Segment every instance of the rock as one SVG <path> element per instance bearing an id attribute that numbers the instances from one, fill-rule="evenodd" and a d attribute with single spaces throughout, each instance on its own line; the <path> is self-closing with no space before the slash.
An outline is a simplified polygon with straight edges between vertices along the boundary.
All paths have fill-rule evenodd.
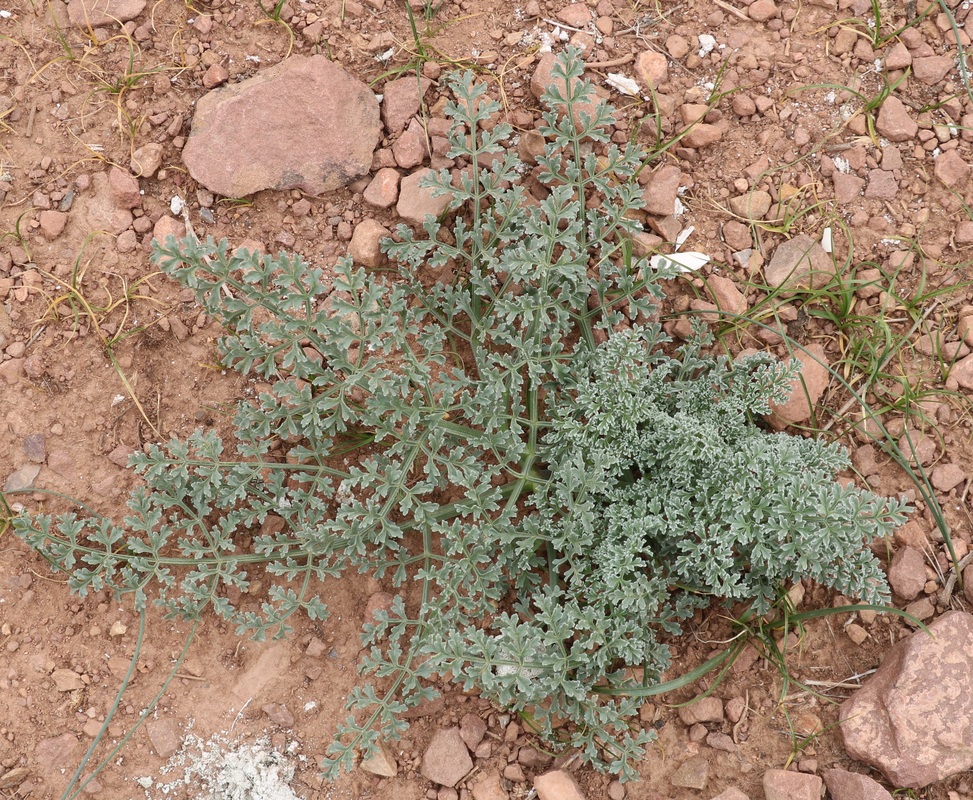
<path id="1" fill-rule="evenodd" d="M 363 192 L 363 197 L 366 203 L 375 207 L 384 209 L 390 207 L 396 203 L 399 193 L 400 173 L 394 168 L 387 167 L 379 169 Z"/>
<path id="2" fill-rule="evenodd" d="M 485 721 L 478 715 L 471 712 L 464 715 L 460 722 L 460 735 L 469 750 L 474 751 L 483 739 L 486 733 L 487 725 Z"/>
<path id="3" fill-rule="evenodd" d="M 665 55 L 654 50 L 645 50 L 638 55 L 635 64 L 635 74 L 650 91 L 655 91 L 668 80 L 668 63 Z"/>
<path id="4" fill-rule="evenodd" d="M 947 187 L 951 188 L 969 180 L 970 167 L 957 150 L 947 150 L 936 157 L 934 171 L 937 178 Z"/>
<path id="5" fill-rule="evenodd" d="M 670 778 L 670 783 L 676 787 L 700 790 L 704 789 L 708 780 L 709 766 L 709 761 L 700 755 L 689 758 L 678 767 Z"/>
<path id="6" fill-rule="evenodd" d="M 117 236 L 116 241 L 116 248 L 119 253 L 133 253 L 138 246 L 138 237 L 134 230 L 126 230 Z"/>
<path id="7" fill-rule="evenodd" d="M 753 242 L 750 226 L 734 220 L 724 223 L 722 228 L 723 240 L 735 251 L 743 250 L 752 246 Z"/>
<path id="8" fill-rule="evenodd" d="M 832 181 L 834 186 L 835 198 L 835 202 L 839 204 L 846 204 L 859 200 L 862 190 L 865 184 L 865 180 L 855 175 L 835 171 L 832 175 Z"/>
<path id="9" fill-rule="evenodd" d="M 385 258 L 381 250 L 381 242 L 390 235 L 388 230 L 374 219 L 366 218 L 356 226 L 348 247 L 348 253 L 356 264 L 371 268 L 379 268 L 384 262 Z"/>
<path id="10" fill-rule="evenodd" d="M 773 202 L 769 193 L 761 190 L 755 190 L 729 200 L 730 209 L 737 216 L 747 220 L 761 220 L 765 218 Z"/>
<path id="11" fill-rule="evenodd" d="M 414 122 L 401 134 L 391 147 L 397 166 L 407 170 L 422 164 L 428 153 L 425 136 L 419 124 Z"/>
<path id="12" fill-rule="evenodd" d="M 0 362 L 0 377 L 6 384 L 14 384 L 18 383 L 25 370 L 25 359 L 21 358 L 15 358 Z"/>
<path id="13" fill-rule="evenodd" d="M 846 750 L 851 757 L 875 767 L 898 787 L 919 789 L 973 766 L 973 616 L 964 612 L 948 612 L 929 626 L 931 636 L 920 630 L 896 644 L 887 654 L 879 669 L 839 709 L 839 721 Z"/>
<path id="14" fill-rule="evenodd" d="M 823 782 L 819 776 L 777 769 L 772 769 L 765 772 L 763 778 L 763 784 L 766 800 L 820 800 L 822 792 Z"/>
<path id="15" fill-rule="evenodd" d="M 696 149 L 708 146 L 722 139 L 723 131 L 721 127 L 713 124 L 709 124 L 702 121 L 709 111 L 708 107 L 702 104 L 688 103 L 680 106 L 679 111 L 683 124 L 688 127 L 680 140 L 680 144 L 690 148 Z"/>
<path id="16" fill-rule="evenodd" d="M 534 780 L 534 786 L 539 800 L 586 800 L 586 797 L 572 775 L 564 769 L 558 769 L 536 776 Z"/>
<path id="17" fill-rule="evenodd" d="M 162 144 L 155 143 L 150 143 L 136 149 L 133 153 L 130 163 L 131 172 L 138 177 L 153 177 L 161 165 L 162 157 L 164 149 Z"/>
<path id="18" fill-rule="evenodd" d="M 93 190 L 79 195 L 75 201 L 73 214 L 82 216 L 80 227 L 87 230 L 102 230 L 114 235 L 120 234 L 132 225 L 134 218 L 130 210 L 117 207 L 112 200 L 108 174 L 102 172 L 94 174 L 92 181 Z"/>
<path id="19" fill-rule="evenodd" d="M 271 703 L 263 706 L 262 710 L 274 724 L 284 728 L 291 728 L 295 725 L 295 720 L 292 714 L 284 705 Z"/>
<path id="20" fill-rule="evenodd" d="M 735 93 L 731 101 L 731 108 L 734 114 L 742 117 L 753 116 L 757 110 L 755 102 L 751 96 L 743 93 Z"/>
<path id="21" fill-rule="evenodd" d="M 153 238 L 163 244 L 169 236 L 173 236 L 177 239 L 183 239 L 186 235 L 186 227 L 184 222 L 169 215 L 163 215 L 155 224 L 153 230 Z"/>
<path id="22" fill-rule="evenodd" d="M 949 377 L 955 379 L 960 387 L 967 390 L 973 390 L 973 354 L 955 363 L 949 373 Z"/>
<path id="23" fill-rule="evenodd" d="M 747 309 L 747 301 L 736 285 L 731 279 L 717 275 L 711 275 L 706 281 L 706 285 L 718 308 L 731 314 L 739 315 L 744 313 Z"/>
<path id="24" fill-rule="evenodd" d="M 35 463 L 23 465 L 8 476 L 4 484 L 3 492 L 13 492 L 31 488 L 40 472 L 41 467 Z"/>
<path id="25" fill-rule="evenodd" d="M 670 34 L 665 41 L 665 47 L 670 56 L 674 59 L 679 60 L 689 54 L 691 48 L 689 40 L 678 34 Z"/>
<path id="26" fill-rule="evenodd" d="M 212 89 L 225 83 L 229 78 L 229 72 L 220 64 L 213 64 L 208 67 L 203 76 L 202 81 L 204 88 L 208 89 Z"/>
<path id="27" fill-rule="evenodd" d="M 885 57 L 885 66 L 888 71 L 904 69 L 912 65 L 912 57 L 910 52 L 906 46 L 901 42 L 897 42 L 890 49 Z"/>
<path id="28" fill-rule="evenodd" d="M 78 673 L 69 669 L 58 669 L 53 671 L 51 676 L 54 681 L 57 691 L 64 692 L 79 690 L 84 689 L 86 685 Z"/>
<path id="29" fill-rule="evenodd" d="M 572 27 L 579 28 L 583 28 L 591 22 L 591 12 L 584 3 L 572 3 L 558 11 L 556 15 L 559 20 Z"/>
<path id="30" fill-rule="evenodd" d="M 696 723 L 711 722 L 718 723 L 723 721 L 724 714 L 722 701 L 718 697 L 706 696 L 688 705 L 681 706 L 678 710 L 679 716 L 683 723 L 688 726 Z"/>
<path id="31" fill-rule="evenodd" d="M 7 789 L 15 787 L 21 784 L 28 777 L 30 773 L 28 769 L 24 767 L 19 767 L 10 770 L 0 775 L 0 789 Z"/>
<path id="32" fill-rule="evenodd" d="M 103 27 L 115 23 L 122 23 L 134 19 L 144 10 L 147 0 L 68 0 L 68 16 L 72 24 L 78 27 L 85 28 Z"/>
<path id="33" fill-rule="evenodd" d="M 59 236 L 66 226 L 68 219 L 68 214 L 60 211 L 50 210 L 45 210 L 40 212 L 38 219 L 39 219 L 41 235 L 48 241 L 52 241 Z"/>
<path id="34" fill-rule="evenodd" d="M 457 727 L 437 731 L 424 754 L 421 765 L 421 774 L 428 779 L 443 786 L 453 787 L 473 769 L 473 762 Z"/>
<path id="35" fill-rule="evenodd" d="M 908 601 L 914 600 L 922 591 L 926 581 L 925 560 L 921 552 L 911 547 L 904 547 L 896 552 L 888 570 L 888 577 L 891 587 L 897 596 Z"/>
<path id="36" fill-rule="evenodd" d="M 851 641 L 857 645 L 863 644 L 868 639 L 868 633 L 866 629 L 855 623 L 850 623 L 845 626 L 845 633 Z"/>
<path id="37" fill-rule="evenodd" d="M 935 457 L 936 451 L 936 441 L 933 437 L 909 428 L 898 441 L 898 446 L 905 459 L 914 465 L 918 463 L 924 466 L 930 465 Z"/>
<path id="38" fill-rule="evenodd" d="M 402 179 L 396 209 L 397 215 L 406 222 L 416 226 L 421 226 L 425 220 L 426 216 L 431 215 L 436 218 L 445 212 L 451 199 L 449 194 L 434 195 L 433 189 L 420 187 L 419 183 L 425 176 L 433 174 L 433 170 L 427 168 L 419 170 Z"/>
<path id="39" fill-rule="evenodd" d="M 890 96 L 883 102 L 876 121 L 876 131 L 891 142 L 901 142 L 909 140 L 916 136 L 918 129 L 918 124 L 909 115 L 907 108 L 903 102 L 894 96 Z"/>
<path id="40" fill-rule="evenodd" d="M 485 772 L 483 776 L 472 785 L 470 790 L 472 795 L 473 800 L 509 800 L 509 795 L 502 786 L 500 773 L 495 769 L 490 769 Z"/>
<path id="41" fill-rule="evenodd" d="M 384 741 L 380 740 L 377 743 L 377 750 L 373 755 L 361 762 L 361 769 L 365 771 L 379 776 L 392 778 L 397 775 L 397 763 L 392 751 Z"/>
<path id="42" fill-rule="evenodd" d="M 778 10 L 776 4 L 771 0 L 757 0 L 748 7 L 748 14 L 754 21 L 763 22 L 769 20 L 778 14 Z"/>
<path id="43" fill-rule="evenodd" d="M 816 288 L 824 287 L 835 275 L 835 265 L 832 258 L 817 241 L 804 234 L 800 234 L 778 245 L 770 261 L 764 269 L 766 281 L 771 287 L 778 288 L 786 285 L 790 287 L 806 287 L 810 285 Z"/>
<path id="44" fill-rule="evenodd" d="M 141 205 L 142 197 L 138 180 L 128 172 L 114 165 L 108 173 L 108 184 L 113 203 L 119 208 L 130 209 Z"/>
<path id="45" fill-rule="evenodd" d="M 935 607 L 929 597 L 924 596 L 908 604 L 904 609 L 905 613 L 919 620 L 924 622 L 932 618 L 935 613 Z M 905 620 L 906 623 L 912 627 L 918 627 L 910 620 Z"/>
<path id="46" fill-rule="evenodd" d="M 830 769 L 824 772 L 824 781 L 832 800 L 892 800 L 892 795 L 873 779 L 868 776 L 839 769 Z"/>
<path id="47" fill-rule="evenodd" d="M 173 718 L 153 719 L 146 724 L 146 731 L 153 749 L 160 758 L 167 759 L 179 750 L 182 744 L 182 737 L 179 725 Z"/>
<path id="48" fill-rule="evenodd" d="M 711 800 L 750 800 L 750 797 L 736 787 L 729 787 L 721 793 L 713 798 Z"/>
<path id="49" fill-rule="evenodd" d="M 912 59 L 912 74 L 918 80 L 929 85 L 941 84 L 946 76 L 955 65 L 955 58 L 944 56 L 935 56 L 917 57 Z"/>
<path id="50" fill-rule="evenodd" d="M 68 732 L 57 736 L 44 739 L 38 742 L 34 750 L 33 761 L 39 771 L 52 779 L 62 778 L 67 770 L 75 768 L 80 743 L 76 737 Z"/>
<path id="51" fill-rule="evenodd" d="M 307 56 L 292 56 L 249 79 L 205 94 L 197 103 L 190 136 L 182 152 L 184 162 L 192 177 L 211 191 L 229 197 L 243 197 L 265 189 L 285 190 L 297 188 L 316 196 L 348 184 L 368 173 L 380 133 L 378 103 L 370 88 L 322 55 Z"/>
<path id="52" fill-rule="evenodd" d="M 898 184 L 893 173 L 886 170 L 878 169 L 873 169 L 868 171 L 868 181 L 865 189 L 864 196 L 870 199 L 878 199 L 889 200 L 894 199 L 898 196 L 899 190 Z"/>
<path id="53" fill-rule="evenodd" d="M 719 732 L 711 732 L 706 735 L 705 739 L 707 746 L 716 750 L 733 753 L 737 751 L 737 747 L 730 735 Z"/>
<path id="54" fill-rule="evenodd" d="M 966 474 L 957 464 L 948 463 L 938 465 L 932 472 L 931 480 L 935 488 L 941 492 L 948 492 L 962 483 L 967 480 Z"/>
<path id="55" fill-rule="evenodd" d="M 432 84 L 431 80 L 424 78 L 417 80 L 414 76 L 398 78 L 385 84 L 383 88 L 383 98 L 381 108 L 381 115 L 387 131 L 390 135 L 394 135 L 402 131 L 413 117 L 417 114 L 421 105 L 421 100 Z"/>
<path id="56" fill-rule="evenodd" d="M 22 448 L 25 454 L 30 461 L 41 464 L 46 460 L 46 447 L 44 434 L 37 432 L 29 434 L 25 437 L 22 444 Z"/>
<path id="57" fill-rule="evenodd" d="M 828 369 L 828 359 L 821 345 L 814 343 L 801 350 L 796 351 L 794 355 L 801 363 L 800 375 L 791 383 L 793 388 L 790 396 L 785 403 L 773 406 L 773 410 L 768 419 L 769 424 L 777 430 L 806 421 L 811 416 L 814 406 L 823 394 L 830 382 L 830 373 Z"/>
<path id="58" fill-rule="evenodd" d="M 659 216 L 668 216 L 674 214 L 678 191 L 683 179 L 681 171 L 677 166 L 669 165 L 660 168 L 652 174 L 644 190 L 645 209 L 647 213 Z"/>

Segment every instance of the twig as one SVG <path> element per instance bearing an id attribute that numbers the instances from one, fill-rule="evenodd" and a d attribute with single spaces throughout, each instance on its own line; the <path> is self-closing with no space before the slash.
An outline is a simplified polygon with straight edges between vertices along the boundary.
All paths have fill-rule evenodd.
<path id="1" fill-rule="evenodd" d="M 592 69 L 604 69 L 624 65 L 634 60 L 634 54 L 628 54 L 628 55 L 618 58 L 610 60 L 586 63 L 584 67 Z"/>
<path id="2" fill-rule="evenodd" d="M 750 21 L 750 17 L 741 10 L 722 0 L 712 0 L 713 3 L 741 19 L 741 20 Z"/>

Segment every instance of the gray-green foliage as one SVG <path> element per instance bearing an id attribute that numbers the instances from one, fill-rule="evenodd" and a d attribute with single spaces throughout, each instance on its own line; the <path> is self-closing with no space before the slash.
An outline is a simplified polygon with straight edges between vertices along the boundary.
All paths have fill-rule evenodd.
<path id="1" fill-rule="evenodd" d="M 833 482 L 846 457 L 836 446 L 762 431 L 753 420 L 786 393 L 794 369 L 762 354 L 733 362 L 703 355 L 699 341 L 670 356 L 652 314 L 659 290 L 651 269 L 625 245 L 630 212 L 641 205 L 640 152 L 607 141 L 611 110 L 599 103 L 592 117 L 578 109 L 590 95 L 573 52 L 558 60 L 542 129 L 548 143 L 539 178 L 550 190 L 539 203 L 526 195 L 508 125 L 487 123 L 499 109 L 469 72 L 451 79 L 451 155 L 469 164 L 457 188 L 444 170 L 431 183 L 453 194 L 451 236 L 430 219 L 423 240 L 402 226 L 386 249 L 401 268 L 396 276 L 364 272 L 343 259 L 328 273 L 292 255 L 232 254 L 226 242 L 170 241 L 154 250 L 154 261 L 189 288 L 228 332 L 220 344 L 225 365 L 268 381 L 273 388 L 237 408 L 235 442 L 202 432 L 132 458 L 144 480 L 121 523 L 88 516 L 19 518 L 15 530 L 69 576 L 73 589 L 131 592 L 140 608 L 152 597 L 174 615 L 197 617 L 209 607 L 252 635 L 286 635 L 290 616 L 300 610 L 323 620 L 334 576 L 350 569 L 370 573 L 399 592 L 391 609 L 365 628 L 365 669 L 376 681 L 357 691 L 327 766 L 332 772 L 406 726 L 400 712 L 435 694 L 435 682 L 444 675 L 523 715 L 549 740 L 579 747 L 590 762 L 633 778 L 641 749 L 653 736 L 637 726 L 637 701 L 624 695 L 634 666 L 652 684 L 670 664 L 661 636 L 680 633 L 680 622 L 715 596 L 768 609 L 784 580 L 809 577 L 872 602 L 885 598 L 884 575 L 862 544 L 901 522 L 900 505 Z M 259 566 L 272 578 L 268 599 L 259 608 L 234 606 L 226 588 L 247 586 Z"/>

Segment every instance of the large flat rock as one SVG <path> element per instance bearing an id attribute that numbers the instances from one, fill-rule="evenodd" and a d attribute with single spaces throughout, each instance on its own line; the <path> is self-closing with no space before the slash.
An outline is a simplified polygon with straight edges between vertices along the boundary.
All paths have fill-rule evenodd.
<path id="1" fill-rule="evenodd" d="M 368 172 L 381 130 L 378 100 L 368 86 L 322 55 L 291 57 L 245 81 L 215 90 L 199 99 L 189 138 L 182 155 L 191 176 L 211 191 L 227 197 L 243 197 L 264 189 L 286 190 L 297 188 L 316 195 L 347 185 Z"/>
<path id="2" fill-rule="evenodd" d="M 889 781 L 899 787 L 919 789 L 973 766 L 973 616 L 963 611 L 944 614 L 928 627 L 932 635 L 919 631 L 893 646 L 874 675 L 850 698 L 842 704 L 839 716 L 845 747 L 849 755 L 882 771 Z"/>

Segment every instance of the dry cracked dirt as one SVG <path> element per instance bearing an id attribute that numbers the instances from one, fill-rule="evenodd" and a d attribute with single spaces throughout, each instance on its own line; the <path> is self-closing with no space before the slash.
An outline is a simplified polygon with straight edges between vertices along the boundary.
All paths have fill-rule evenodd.
<path id="1" fill-rule="evenodd" d="M 927 622 L 969 607 L 973 594 L 958 588 L 948 547 L 909 475 L 867 440 L 867 424 L 836 376 L 860 386 L 873 367 L 864 399 L 929 476 L 959 560 L 969 551 L 973 367 L 973 188 L 973 96 L 970 92 L 966 0 L 587 0 L 464 0 L 406 7 L 401 0 L 294 0 L 271 7 L 243 1 L 2 0 L 0 14 L 0 464 L 8 500 L 34 510 L 64 508 L 52 490 L 116 516 L 137 479 L 126 466 L 129 454 L 151 442 L 203 428 L 227 432 L 232 404 L 254 393 L 254 380 L 220 369 L 214 343 L 220 332 L 186 290 L 152 270 L 147 254 L 153 237 L 185 229 L 263 250 L 294 250 L 325 268 L 347 252 L 370 269 L 384 266 L 376 243 L 400 221 L 416 223 L 431 207 L 415 186 L 417 170 L 457 166 L 446 156 L 443 76 L 453 68 L 474 68 L 503 108 L 525 161 L 538 152 L 539 94 L 551 56 L 570 43 L 582 49 L 588 79 L 620 110 L 612 137 L 659 153 L 640 177 L 647 189 L 639 246 L 671 253 L 675 241 L 713 259 L 703 270 L 669 286 L 665 325 L 674 336 L 686 335 L 686 311 L 712 315 L 716 306 L 763 321 L 735 333 L 737 345 L 786 354 L 785 333 L 831 364 L 832 373 L 806 365 L 813 410 L 800 398 L 772 423 L 812 427 L 838 437 L 853 451 L 856 481 L 915 502 L 913 520 L 876 551 L 889 565 L 895 604 Z M 640 720 L 660 733 L 641 767 L 642 781 L 623 786 L 562 756 L 556 761 L 504 710 L 447 687 L 444 700 L 419 708 L 406 735 L 372 772 L 358 768 L 329 785 L 317 769 L 356 677 L 360 625 L 385 586 L 352 576 L 332 592 L 330 620 L 301 622 L 288 641 L 258 645 L 209 618 L 153 717 L 83 790 L 92 797 L 415 798 L 708 798 L 814 797 L 833 768 L 867 774 L 892 791 L 897 783 L 847 755 L 838 726 L 838 706 L 912 629 L 894 615 L 869 612 L 817 619 L 787 641 L 789 687 L 773 664 L 748 650 L 705 701 L 677 709 L 709 688 L 707 681 L 644 705 Z M 58 798 L 106 718 L 135 646 L 137 618 L 103 591 L 80 599 L 6 528 L 0 539 L 0 798 Z M 210 775 L 179 784 L 180 766 L 163 771 L 190 735 L 249 744 L 261 739 L 290 762 L 289 779 L 251 794 L 231 794 Z M 106 734 L 116 742 L 154 696 L 186 639 L 188 626 L 153 617 L 134 680 Z M 719 608 L 697 615 L 674 649 L 676 675 L 705 661 L 732 632 Z M 775 292 L 808 251 L 839 275 L 823 291 Z M 908 795 L 959 800 L 973 796 L 967 763 Z M 973 683 L 969 665 L 960 657 L 933 687 L 953 700 Z M 846 602 L 812 584 L 790 591 L 800 610 Z M 266 91 L 248 94 L 221 124 L 209 92 L 224 101 L 257 78 Z M 882 796 L 839 777 L 827 784 L 834 798 Z M 333 132 L 309 142 L 298 121 L 313 109 Z M 577 782 L 546 787 L 534 778 L 564 766 Z M 426 763 L 437 746 L 452 761 L 438 773 Z M 280 74 L 298 76 L 297 96 L 278 91 Z M 950 629 L 958 652 L 973 648 L 958 622 Z M 936 739 L 936 718 L 914 723 Z M 256 603 L 267 587 L 259 580 L 248 590 Z"/>

